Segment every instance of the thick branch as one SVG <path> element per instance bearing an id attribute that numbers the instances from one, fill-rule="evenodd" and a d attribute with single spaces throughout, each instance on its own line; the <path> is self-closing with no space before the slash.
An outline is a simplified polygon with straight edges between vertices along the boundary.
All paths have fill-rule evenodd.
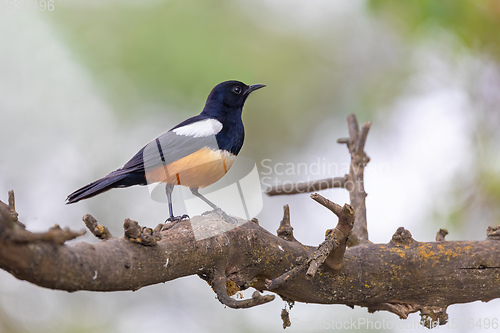
<path id="1" fill-rule="evenodd" d="M 249 222 L 210 238 L 196 239 L 193 233 L 192 224 L 208 223 L 219 215 L 194 216 L 191 220 L 184 220 L 168 228 L 156 228 L 158 241 L 150 247 L 129 237 L 113 238 L 94 244 L 82 242 L 67 244 L 51 239 L 32 239 L 28 242 L 14 242 L 17 233 L 30 233 L 16 223 L 9 206 L 0 202 L 0 266 L 18 278 L 29 281 L 43 287 L 70 291 L 81 290 L 104 291 L 135 290 L 145 286 L 195 274 L 208 277 L 221 301 L 230 307 L 246 307 L 271 301 L 272 295 L 257 295 L 250 300 L 237 302 L 228 296 L 224 286 L 230 284 L 241 290 L 252 287 L 260 291 L 269 289 L 288 300 L 308 303 L 357 305 L 367 307 L 370 311 L 388 310 L 403 318 L 412 312 L 420 310 L 425 318 L 446 318 L 444 309 L 451 304 L 500 298 L 500 242 L 492 237 L 498 229 L 490 229 L 488 241 L 460 242 L 454 241 L 423 243 L 415 241 L 407 230 L 400 228 L 389 244 L 366 244 L 346 249 L 341 270 L 334 270 L 323 263 L 310 281 L 305 274 L 292 274 L 285 283 L 281 283 L 275 288 L 266 287 L 265 281 L 276 279 L 293 267 L 303 271 L 309 266 L 303 265 L 316 249 L 271 234 L 257 224 Z M 338 207 L 332 203 L 332 210 L 338 212 Z M 142 234 L 150 228 L 139 228 Z"/>

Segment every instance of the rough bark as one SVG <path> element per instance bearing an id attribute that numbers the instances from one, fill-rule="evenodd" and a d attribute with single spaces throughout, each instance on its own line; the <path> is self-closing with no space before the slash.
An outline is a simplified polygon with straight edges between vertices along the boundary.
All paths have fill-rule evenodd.
<path id="1" fill-rule="evenodd" d="M 257 305 L 273 300 L 273 295 L 257 295 L 249 300 L 235 300 L 229 297 L 224 287 L 231 286 L 233 292 L 251 287 L 261 291 L 268 290 L 266 283 L 303 264 L 317 249 L 273 235 L 254 222 L 249 222 L 217 236 L 196 241 L 189 220 L 182 221 L 171 228 L 157 232 L 158 241 L 152 246 L 144 246 L 137 238 L 113 237 L 96 244 L 84 243 L 61 244 L 60 239 L 74 237 L 63 230 L 55 229 L 66 235 L 39 237 L 23 228 L 13 217 L 7 205 L 0 203 L 0 266 L 18 278 L 47 288 L 71 291 L 80 290 L 103 291 L 132 290 L 184 276 L 197 274 L 209 281 L 223 304 L 237 308 Z M 317 273 L 310 278 L 304 271 L 271 290 L 288 300 L 309 303 L 357 305 L 367 307 L 370 311 L 387 310 L 403 318 L 416 311 L 434 315 L 434 319 L 444 323 L 447 305 L 479 300 L 486 301 L 500 297 L 500 242 L 493 236 L 484 241 L 467 242 L 463 241 L 415 242 L 406 230 L 400 229 L 389 244 L 366 244 L 345 249 L 342 269 L 335 270 L 326 265 L 319 266 Z M 208 224 L 219 215 L 193 216 Z"/>
<path id="2" fill-rule="evenodd" d="M 124 237 L 114 237 L 90 215 L 83 216 L 86 226 L 101 242 L 94 244 L 80 242 L 64 243 L 83 233 L 55 227 L 44 233 L 31 233 L 18 219 L 13 192 L 9 193 L 8 205 L 0 201 L 0 267 L 18 278 L 47 288 L 71 291 L 81 290 L 102 291 L 135 290 L 145 286 L 195 274 L 208 281 L 223 304 L 233 308 L 246 308 L 266 303 L 274 299 L 274 293 L 291 303 L 296 302 L 355 305 L 366 307 L 371 311 L 386 310 L 406 319 L 409 313 L 420 311 L 424 323 L 430 327 L 447 322 L 446 308 L 451 304 L 490 300 L 500 297 L 500 227 L 488 228 L 486 241 L 445 241 L 446 230 L 439 230 L 436 242 L 416 242 L 407 229 L 399 228 L 388 244 L 370 244 L 366 231 L 366 216 L 360 218 L 354 206 L 357 200 L 365 199 L 364 189 L 358 189 L 358 195 L 351 198 L 351 205 L 340 206 L 315 193 L 311 195 L 314 200 L 332 211 L 332 229 L 327 230 L 324 242 L 317 247 L 303 245 L 294 237 L 288 206 L 284 207 L 283 218 L 275 235 L 260 227 L 256 220 L 248 221 L 238 220 L 239 226 L 205 239 L 198 239 L 193 232 L 194 225 L 226 228 L 219 214 L 212 213 L 172 224 L 160 224 L 154 229 L 142 227 L 135 221 L 127 219 L 124 223 Z M 235 292 L 251 287 L 257 290 L 251 299 L 238 300 L 231 297 Z M 356 154 L 366 156 L 357 141 L 349 139 L 348 146 L 361 149 L 350 154 L 356 164 Z M 348 240 L 354 236 L 361 242 L 347 249 Z M 291 323 L 285 309 L 282 315 L 284 328 Z M 355 137 L 366 140 L 367 128 Z M 356 223 L 364 223 L 364 227 L 356 228 Z M 264 290 L 272 293 L 261 294 Z"/>

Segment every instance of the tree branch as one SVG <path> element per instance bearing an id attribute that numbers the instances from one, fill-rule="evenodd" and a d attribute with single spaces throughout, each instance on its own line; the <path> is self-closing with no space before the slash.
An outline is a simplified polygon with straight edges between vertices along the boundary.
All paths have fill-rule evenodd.
<path id="1" fill-rule="evenodd" d="M 64 244 L 53 238 L 30 238 L 28 242 L 17 242 L 16 233 L 31 233 L 15 224 L 9 205 L 0 202 L 0 266 L 18 278 L 29 281 L 43 287 L 70 291 L 81 290 L 106 291 L 131 290 L 189 275 L 200 275 L 209 280 L 221 302 L 229 307 L 242 308 L 270 302 L 274 296 L 257 294 L 252 299 L 240 301 L 232 299 L 228 294 L 226 285 L 231 284 L 236 291 L 252 287 L 260 291 L 271 290 L 288 300 L 308 303 L 357 305 L 366 307 L 371 311 L 386 310 L 406 319 L 409 313 L 420 311 L 425 318 L 446 318 L 445 308 L 451 304 L 500 298 L 500 241 L 493 239 L 472 242 L 452 241 L 423 243 L 415 241 L 407 230 L 400 227 L 389 244 L 366 244 L 346 249 L 343 258 L 343 267 L 336 270 L 329 266 L 326 260 L 308 280 L 307 274 L 295 274 L 273 288 L 266 281 L 276 281 L 282 277 L 284 272 L 292 272 L 298 268 L 303 272 L 308 269 L 307 258 L 313 258 L 317 248 L 305 246 L 296 241 L 289 241 L 271 234 L 257 224 L 250 222 L 211 238 L 196 240 L 190 222 L 202 223 L 219 216 L 215 214 L 197 216 L 160 231 L 156 244 L 148 246 L 133 240 L 139 238 L 113 237 L 96 244 L 81 242 Z M 343 230 L 340 220 L 351 215 L 348 204 L 341 210 L 333 203 L 324 202 L 340 215 L 336 229 Z"/>
<path id="2" fill-rule="evenodd" d="M 435 240 L 438 241 L 445 241 L 445 238 L 448 233 L 449 232 L 445 229 L 440 228 L 436 235 L 436 236 Z"/>
<path id="3" fill-rule="evenodd" d="M 447 321 L 446 308 L 453 304 L 500 298 L 500 226 L 488 228 L 486 241 L 445 241 L 447 230 L 441 229 L 436 236 L 436 242 L 419 242 L 414 240 L 410 232 L 402 227 L 397 230 L 388 244 L 373 244 L 368 241 L 363 173 L 369 159 L 363 150 L 371 123 L 365 123 L 360 130 L 354 115 L 348 117 L 349 138 L 337 140 L 348 145 L 351 156 L 350 172 L 337 183 L 349 191 L 351 205 L 346 204 L 342 207 L 316 193 L 310 197 L 332 211 L 339 218 L 336 227 L 326 231 L 325 240 L 317 247 L 303 245 L 294 237 L 288 205 L 284 206 L 283 218 L 275 236 L 259 226 L 257 219 L 246 221 L 239 219 L 236 227 L 228 230 L 225 226 L 214 236 L 201 239 L 195 237 L 192 227 L 223 222 L 219 213 L 210 213 L 169 224 L 160 223 L 154 229 L 140 226 L 138 222 L 126 218 L 123 237 L 114 237 L 90 215 L 85 215 L 83 219 L 88 229 L 102 241 L 95 244 L 83 242 L 65 242 L 83 234 L 56 226 L 43 233 L 31 233 L 18 219 L 13 191 L 9 192 L 8 205 L 0 201 L 0 267 L 20 279 L 29 281 L 42 287 L 70 291 L 80 290 L 101 291 L 133 290 L 185 276 L 196 275 L 209 282 L 221 303 L 231 308 L 247 308 L 273 301 L 274 295 L 260 293 L 270 291 L 277 294 L 291 305 L 296 302 L 355 305 L 366 307 L 371 312 L 384 310 L 405 318 L 411 313 L 420 311 L 424 325 L 434 327 Z M 237 300 L 230 296 L 237 292 L 251 287 L 257 290 L 251 299 Z M 282 315 L 284 328 L 290 325 L 288 313 L 284 308 Z M 313 182 L 303 186 L 307 191 L 320 184 Z M 346 248 L 348 242 L 356 247 Z"/>
<path id="4" fill-rule="evenodd" d="M 342 177 L 326 178 L 324 179 L 298 183 L 294 184 L 285 184 L 277 185 L 266 190 L 265 193 L 270 196 L 283 195 L 290 195 L 295 194 L 315 192 L 332 188 L 345 188 L 347 180 L 347 175 Z"/>
<path id="5" fill-rule="evenodd" d="M 354 211 L 350 205 L 346 204 L 342 207 L 314 192 L 310 197 L 332 211 L 338 218 L 338 225 L 333 229 L 327 230 L 325 240 L 314 253 L 313 260 L 314 266 L 311 264 L 306 274 L 308 278 L 314 277 L 317 269 L 323 262 L 329 267 L 334 270 L 339 270 L 344 266 L 343 258 L 346 248 L 348 239 L 352 231 L 354 225 L 355 217 Z"/>
<path id="6" fill-rule="evenodd" d="M 325 236 L 325 241 L 321 243 L 318 247 L 305 261 L 301 262 L 297 266 L 274 279 L 270 280 L 266 280 L 265 285 L 268 290 L 272 290 L 277 288 L 307 269 L 306 275 L 306 279 L 311 280 L 316 274 L 320 266 L 324 263 L 329 268 L 333 270 L 340 270 L 343 266 L 343 259 L 348 239 L 354 223 L 354 212 L 351 207 L 347 204 L 342 207 L 315 193 L 310 197 L 332 211 L 338 217 L 339 221 L 335 228 L 327 230 Z M 284 217 L 282 224 L 289 224 L 289 215 L 288 206 L 284 206 Z M 280 233 L 281 225 L 278 231 L 278 238 Z"/>
<path id="7" fill-rule="evenodd" d="M 289 241 L 293 241 L 297 242 L 293 235 L 293 227 L 291 227 L 289 206 L 288 205 L 284 205 L 283 210 L 283 219 L 281 220 L 279 229 L 277 231 L 277 236 L 285 240 Z"/>
<path id="8" fill-rule="evenodd" d="M 351 156 L 351 160 L 349 173 L 341 177 L 329 178 L 306 182 L 301 182 L 294 184 L 284 184 L 268 188 L 265 193 L 270 196 L 305 193 L 334 188 L 342 188 L 348 190 L 350 197 L 350 202 L 356 214 L 356 219 L 350 240 L 348 246 L 352 246 L 369 242 L 368 237 L 365 199 L 367 195 L 364 189 L 364 168 L 370 160 L 364 151 L 365 144 L 367 139 L 368 133 L 371 126 L 371 122 L 364 123 L 360 132 L 357 118 L 352 114 L 347 117 L 347 122 L 349 134 L 349 138 L 339 138 L 336 143 L 346 144 Z"/>
<path id="9" fill-rule="evenodd" d="M 219 268 L 214 270 L 213 275 L 209 282 L 216 294 L 219 301 L 223 304 L 234 309 L 247 308 L 267 303 L 275 299 L 275 295 L 262 295 L 257 291 L 254 292 L 251 299 L 243 300 L 236 300 L 232 298 L 228 295 L 227 288 L 227 279 L 225 273 L 224 268 Z"/>
<path id="10" fill-rule="evenodd" d="M 368 236 L 365 199 L 367 195 L 364 188 L 364 169 L 370 160 L 364 151 L 364 148 L 368 133 L 371 126 L 371 122 L 364 123 L 360 133 L 356 115 L 349 115 L 347 119 L 349 131 L 350 139 L 347 144 L 351 157 L 350 170 L 348 176 L 348 189 L 350 198 L 350 202 L 356 213 L 356 219 L 352 233 L 351 245 L 368 242 Z"/>
<path id="11" fill-rule="evenodd" d="M 90 214 L 86 214 L 82 219 L 84 222 L 86 226 L 91 232 L 94 236 L 102 240 L 106 240 L 112 237 L 112 236 L 108 229 L 104 226 L 98 224 L 96 219 L 91 215 Z"/>

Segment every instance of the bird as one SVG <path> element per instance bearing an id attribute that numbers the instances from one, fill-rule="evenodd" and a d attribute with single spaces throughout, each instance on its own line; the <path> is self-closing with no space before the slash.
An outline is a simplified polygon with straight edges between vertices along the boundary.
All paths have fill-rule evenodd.
<path id="1" fill-rule="evenodd" d="M 206 202 L 213 209 L 219 208 L 199 193 L 198 189 L 211 185 L 223 177 L 231 167 L 243 144 L 245 134 L 242 119 L 242 110 L 245 102 L 250 93 L 265 86 L 264 84 L 247 85 L 239 81 L 231 80 L 220 83 L 212 89 L 200 114 L 192 117 L 180 123 L 150 142 L 140 150 L 126 163 L 122 167 L 68 195 L 65 203 L 72 204 L 84 199 L 90 198 L 114 188 L 122 188 L 137 185 L 146 185 L 154 183 L 164 183 L 168 203 L 169 215 L 166 221 L 179 221 L 190 216 L 174 216 L 172 204 L 172 193 L 174 186 L 182 185 L 188 187 L 194 195 Z"/>

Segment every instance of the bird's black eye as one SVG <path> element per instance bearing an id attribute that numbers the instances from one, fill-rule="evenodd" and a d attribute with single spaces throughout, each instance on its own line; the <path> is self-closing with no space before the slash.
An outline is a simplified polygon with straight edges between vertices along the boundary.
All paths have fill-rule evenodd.
<path id="1" fill-rule="evenodd" d="M 240 94 L 242 92 L 242 88 L 240 86 L 236 86 L 231 90 L 236 94 Z"/>

